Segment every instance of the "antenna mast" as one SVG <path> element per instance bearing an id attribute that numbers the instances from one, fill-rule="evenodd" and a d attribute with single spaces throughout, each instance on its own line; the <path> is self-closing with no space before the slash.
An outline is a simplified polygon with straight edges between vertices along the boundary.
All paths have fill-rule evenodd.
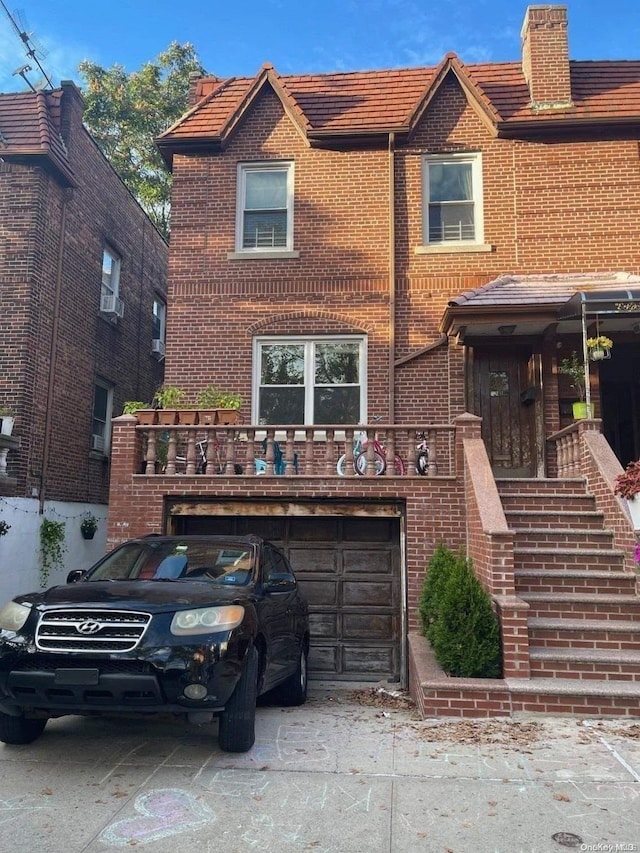
<path id="1" fill-rule="evenodd" d="M 26 54 L 37 66 L 48 85 L 52 89 L 54 88 L 53 83 L 41 64 L 38 53 L 43 59 L 45 55 L 44 51 L 33 42 L 32 35 L 25 31 L 27 29 L 21 29 L 5 4 L 4 0 L 0 0 L 0 4 L 4 10 L 11 24 L 24 45 Z M 28 65 L 23 65 L 13 73 L 20 75 L 30 87 L 33 91 L 37 91 L 27 78 L 26 73 L 33 69 Z"/>

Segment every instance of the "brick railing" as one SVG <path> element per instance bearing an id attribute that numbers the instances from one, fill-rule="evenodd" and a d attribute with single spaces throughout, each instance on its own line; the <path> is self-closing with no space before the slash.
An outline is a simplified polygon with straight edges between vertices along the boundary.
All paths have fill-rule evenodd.
<path id="1" fill-rule="evenodd" d="M 136 433 L 136 461 L 134 473 L 163 476 L 226 476 L 235 474 L 245 476 L 338 476 L 338 461 L 345 456 L 341 469 L 344 477 L 376 476 L 376 459 L 374 444 L 370 441 L 366 444 L 360 472 L 356 472 L 354 464 L 354 442 L 363 432 L 378 439 L 383 446 L 387 463 L 384 476 L 417 476 L 416 459 L 420 442 L 420 434 L 424 433 L 429 450 L 426 476 L 450 476 L 454 474 L 454 449 L 455 427 L 451 425 L 393 425 L 383 424 L 346 426 L 342 425 L 308 426 L 272 425 L 267 427 L 247 425 L 217 426 L 144 426 L 132 424 Z M 391 465 L 387 461 L 398 456 L 401 463 Z"/>

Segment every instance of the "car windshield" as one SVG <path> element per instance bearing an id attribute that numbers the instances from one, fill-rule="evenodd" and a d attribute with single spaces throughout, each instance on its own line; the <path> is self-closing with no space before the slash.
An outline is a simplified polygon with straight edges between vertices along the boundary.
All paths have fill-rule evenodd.
<path id="1" fill-rule="evenodd" d="M 121 580 L 162 580 L 166 581 L 201 580 L 219 584 L 240 585 L 248 584 L 252 578 L 253 558 L 253 549 L 249 546 L 223 542 L 175 540 L 169 541 L 150 541 L 126 543 L 109 555 L 87 574 L 86 579 L 90 581 Z"/>

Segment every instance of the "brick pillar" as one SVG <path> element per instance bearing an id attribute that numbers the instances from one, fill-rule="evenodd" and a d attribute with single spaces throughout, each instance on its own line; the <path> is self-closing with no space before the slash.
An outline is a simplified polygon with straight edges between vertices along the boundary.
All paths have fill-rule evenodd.
<path id="1" fill-rule="evenodd" d="M 129 527 L 131 519 L 133 487 L 132 478 L 134 474 L 140 473 L 142 456 L 142 435 L 136 430 L 137 418 L 132 415 L 123 415 L 113 419 L 111 450 L 110 490 L 107 526 L 107 547 L 111 548 L 130 537 Z"/>

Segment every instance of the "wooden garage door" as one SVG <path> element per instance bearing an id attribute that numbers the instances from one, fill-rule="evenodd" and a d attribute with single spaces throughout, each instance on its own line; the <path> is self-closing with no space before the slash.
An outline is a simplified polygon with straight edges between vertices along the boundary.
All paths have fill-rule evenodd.
<path id="1" fill-rule="evenodd" d="M 397 517 L 274 516 L 197 517 L 183 518 L 180 533 L 253 533 L 266 538 L 283 548 L 290 560 L 310 607 L 311 648 L 310 653 L 310 677 L 316 679 L 357 680 L 400 680 L 401 646 L 400 522 Z"/>

